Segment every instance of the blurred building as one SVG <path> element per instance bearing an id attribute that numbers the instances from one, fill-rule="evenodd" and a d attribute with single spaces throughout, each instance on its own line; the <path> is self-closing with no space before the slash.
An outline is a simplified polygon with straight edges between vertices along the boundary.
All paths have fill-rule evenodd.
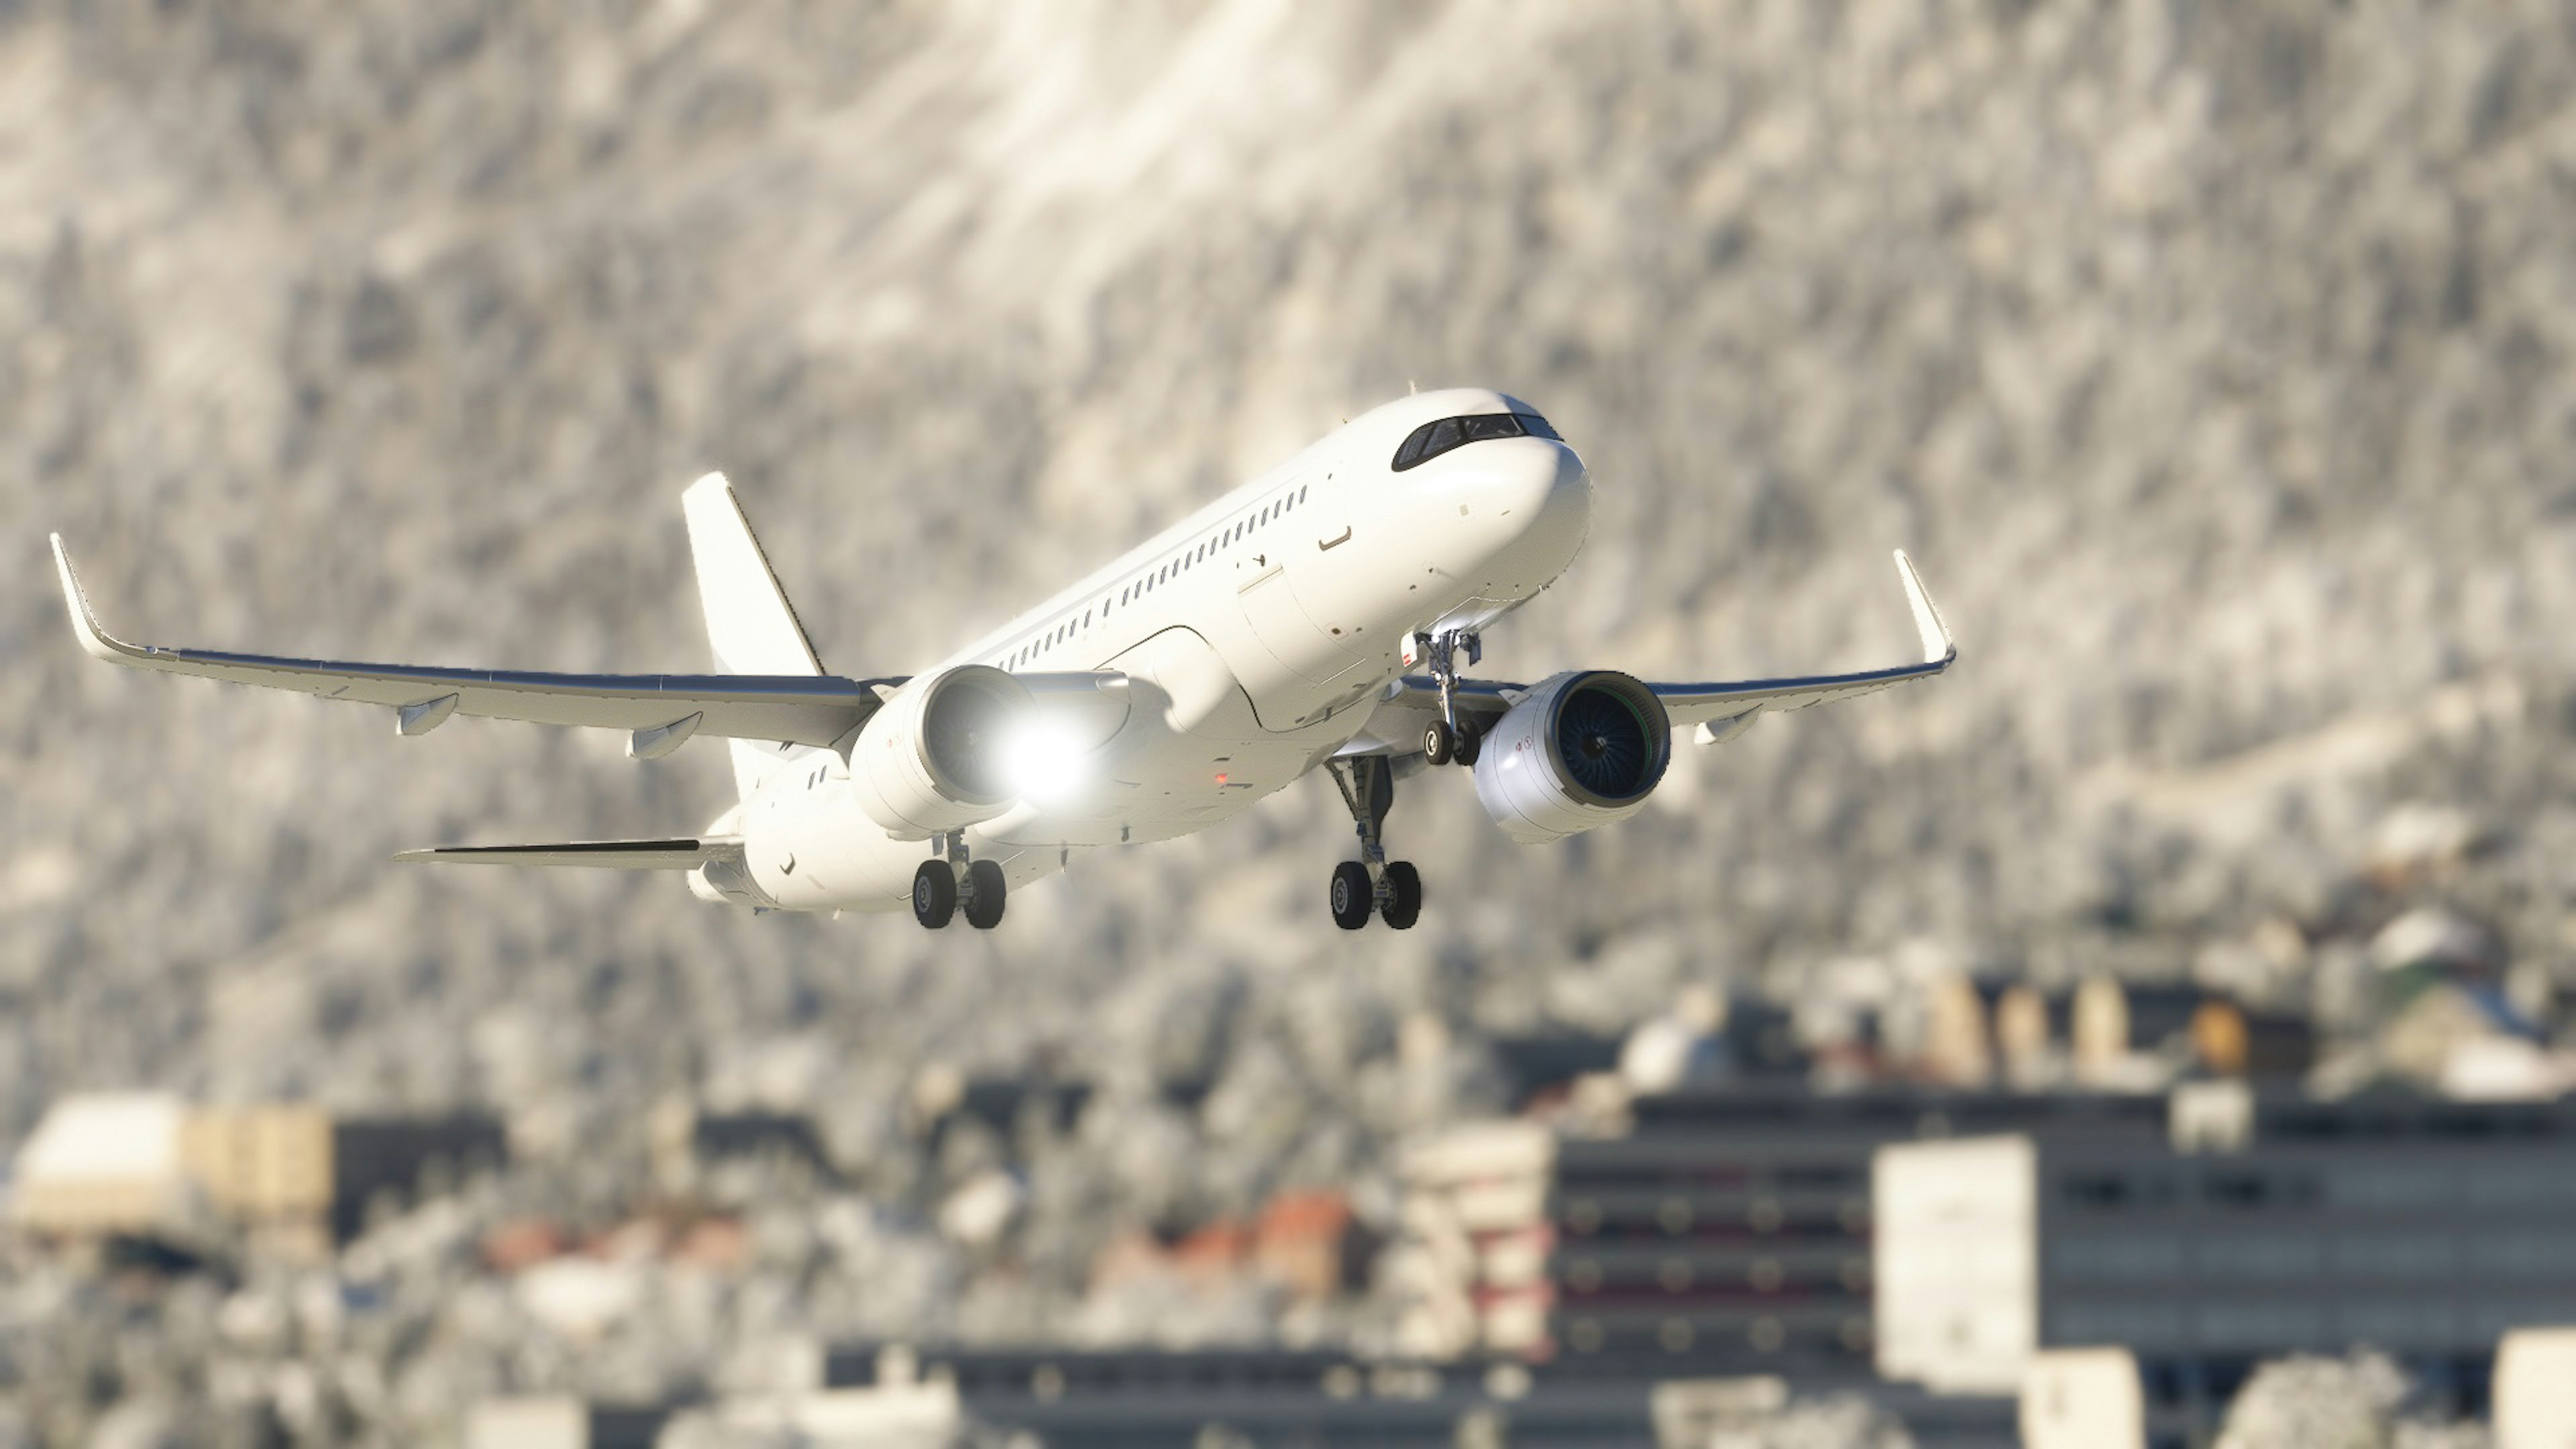
<path id="1" fill-rule="evenodd" d="M 419 1119 L 337 1117 L 312 1106 L 191 1107 L 172 1095 L 67 1096 L 50 1110 L 18 1154 L 12 1213 L 23 1228 L 50 1236 L 191 1236 L 216 1222 L 238 1225 L 269 1246 L 310 1256 L 363 1231 L 374 1204 L 404 1201 L 506 1160 L 506 1136 L 496 1119 L 468 1114 Z"/>
<path id="2" fill-rule="evenodd" d="M 45 1235 L 156 1235 L 188 1228 L 196 1206 L 181 1146 L 188 1111 L 177 1097 L 160 1094 L 92 1094 L 64 1097 L 51 1107 L 17 1154 L 12 1181 L 12 1216 L 22 1228 Z"/>
<path id="3" fill-rule="evenodd" d="M 330 1123 L 327 1173 L 330 1186 L 329 1226 L 335 1238 L 343 1242 L 362 1232 L 379 1202 L 398 1206 L 416 1196 L 449 1189 L 468 1175 L 498 1167 L 507 1160 L 507 1131 L 497 1118 L 472 1112 L 420 1118 L 372 1117 L 334 1118 Z"/>
<path id="4" fill-rule="evenodd" d="M 2157 1098 L 1881 1091 L 1822 1097 L 1802 1090 L 1732 1088 L 1643 1096 L 1631 1104 L 1632 1132 L 1621 1139 L 1558 1142 L 1549 1191 L 1551 1319 L 1542 1352 L 1568 1371 L 1637 1376 L 1690 1372 L 1794 1373 L 1849 1377 L 1868 1373 L 1872 1346 L 1872 1156 L 1884 1143 L 2042 1124 L 2064 1133 L 2153 1143 L 2161 1132 L 2165 1108 Z"/>
<path id="5" fill-rule="evenodd" d="M 571 1395 L 533 1395 L 486 1400 L 473 1406 L 464 1419 L 463 1449 L 653 1449 L 674 1414 L 664 1407 L 593 1404 Z"/>
<path id="6" fill-rule="evenodd" d="M 2099 975 L 2048 1003 L 2049 1020 L 2066 1042 L 2069 1074 L 2077 1084 L 2098 1089 L 2158 1088 L 2181 1072 L 2236 1077 L 2278 1085 L 2299 1082 L 2316 1063 L 2317 1045 L 2314 1025 L 2302 1015 L 2257 1010 L 2224 995 L 2191 985 L 2125 983 Z"/>
<path id="7" fill-rule="evenodd" d="M 1508 1353 L 1574 1370 L 1637 1378 L 1688 1372 L 1767 1373 L 1798 1363 L 1825 1373 L 1866 1374 L 1870 1355 L 1870 1162 L 1881 1143 L 2050 1124 L 2064 1130 L 2119 1132 L 2150 1145 L 2161 1142 L 2168 1108 L 2160 1097 L 1954 1093 L 1893 1089 L 1821 1097 L 1793 1084 L 1746 1082 L 1636 1097 L 1624 1104 L 1625 1133 L 1600 1139 L 1561 1134 L 1535 1121 L 1469 1124 L 1423 1144 L 1407 1158 L 1401 1229 L 1381 1268 L 1406 1306 L 1398 1341 L 1404 1352 L 1434 1359 Z"/>
<path id="8" fill-rule="evenodd" d="M 2125 1345 L 2157 1371 L 2226 1379 L 2260 1358 L 2373 1344 L 2437 1380 L 2483 1383 L 2496 1340 L 2511 1328 L 2576 1320 L 2576 1238 L 2567 1231 L 2566 1203 L 2576 1200 L 2576 1111 L 2565 1107 L 2404 1101 L 2256 1103 L 2241 1151 L 2185 1154 L 2167 1145 L 2050 1130 L 1886 1146 L 1874 1162 L 1878 1364 L 1885 1374 L 1946 1389 L 2000 1391 L 2018 1383 L 2040 1349 Z"/>
<path id="9" fill-rule="evenodd" d="M 675 1099 L 657 1106 L 650 1122 L 650 1136 L 655 1178 L 664 1190 L 677 1193 L 703 1191 L 709 1174 L 736 1163 L 761 1167 L 789 1164 L 822 1180 L 832 1180 L 834 1170 L 812 1119 L 802 1114 L 767 1110 L 701 1111 L 687 1101 Z"/>
<path id="10" fill-rule="evenodd" d="M 1519 1120 L 1464 1124 L 1414 1148 L 1401 1164 L 1405 1189 L 1397 1237 L 1380 1261 L 1381 1284 L 1403 1305 L 1396 1346 L 1406 1355 L 1442 1361 L 1479 1353 L 1539 1355 L 1554 1294 L 1546 1270 L 1555 1232 L 1549 1218 L 1550 1184 L 1556 1167 L 1557 1137 L 1541 1123 Z"/>
<path id="11" fill-rule="evenodd" d="M 1366 1360 L 1344 1352 L 1267 1349 L 1197 1351 L 920 1348 L 861 1343 L 828 1352 L 822 1376 L 825 1395 L 932 1385 L 951 1389 L 966 1420 L 977 1427 L 1031 1436 L 1054 1449 L 1195 1449 L 1214 1444 L 1370 1444 L 1444 1449 L 1639 1444 L 1705 1449 L 1719 1433 L 1757 1426 L 1793 1407 L 1795 1385 L 1779 1378 L 1615 1380 L 1562 1376 L 1509 1359 L 1438 1363 Z M 1916 1388 L 1850 1379 L 1829 1386 L 1833 1395 L 1861 1402 L 1904 1429 L 1918 1449 L 2004 1449 L 2013 1443 L 2013 1401 L 1994 1397 L 1938 1398 Z"/>

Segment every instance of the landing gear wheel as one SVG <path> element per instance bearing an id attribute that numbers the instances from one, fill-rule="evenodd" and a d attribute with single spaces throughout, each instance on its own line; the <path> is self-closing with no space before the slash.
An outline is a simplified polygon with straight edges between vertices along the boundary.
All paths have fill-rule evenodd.
<path id="1" fill-rule="evenodd" d="M 912 890 L 912 901 L 917 921 L 925 928 L 936 930 L 949 926 L 957 904 L 957 886 L 953 870 L 946 860 L 927 860 L 917 868 Z"/>
<path id="2" fill-rule="evenodd" d="M 1367 924 L 1375 905 L 1375 892 L 1366 867 L 1358 861 L 1345 861 L 1336 866 L 1332 875 L 1330 898 L 1332 912 L 1336 925 L 1347 931 L 1359 930 Z"/>
<path id="3" fill-rule="evenodd" d="M 968 923 L 977 930 L 991 930 L 999 924 L 1004 915 L 1007 887 L 1001 867 L 992 860 L 975 860 L 967 866 L 968 888 L 964 909 Z"/>
<path id="4" fill-rule="evenodd" d="M 1418 871 L 1410 861 L 1394 861 L 1385 866 L 1385 878 L 1389 894 L 1382 906 L 1382 916 L 1390 929 L 1408 930 L 1417 923 L 1423 901 L 1423 890 Z"/>
<path id="5" fill-rule="evenodd" d="M 1476 723 L 1462 721 L 1455 731 L 1454 757 L 1460 766 L 1473 767 L 1478 760 L 1481 750 L 1482 730 Z"/>
<path id="6" fill-rule="evenodd" d="M 1456 754 L 1459 742 L 1455 733 L 1444 720 L 1434 720 L 1426 727 L 1423 744 L 1427 763 L 1435 767 L 1448 764 Z"/>

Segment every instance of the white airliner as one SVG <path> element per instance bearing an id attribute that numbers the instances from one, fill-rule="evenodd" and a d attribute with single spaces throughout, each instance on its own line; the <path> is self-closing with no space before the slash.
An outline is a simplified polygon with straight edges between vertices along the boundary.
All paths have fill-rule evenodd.
<path id="1" fill-rule="evenodd" d="M 628 730 L 630 756 L 657 759 L 699 735 L 727 739 L 740 801 L 695 838 L 442 848 L 403 853 L 399 860 L 687 871 L 693 894 L 758 910 L 913 912 L 925 927 L 998 925 L 1008 891 L 1069 863 L 1074 852 L 1179 837 L 1221 822 L 1321 767 L 1332 775 L 1356 822 L 1360 857 L 1333 868 L 1329 901 L 1338 926 L 1414 925 L 1424 890 L 1411 862 L 1386 859 L 1382 829 L 1396 782 L 1426 766 L 1465 765 L 1492 820 L 1517 842 L 1548 842 L 1634 816 L 1666 772 L 1676 727 L 1708 745 L 1736 738 L 1758 718 L 1942 673 L 1957 651 L 1905 554 L 1895 557 L 1923 649 L 1916 662 L 1864 673 L 1713 683 L 1648 683 L 1611 670 L 1570 670 L 1531 685 L 1468 679 L 1484 629 L 1541 593 L 1568 567 L 1586 538 L 1592 482 L 1576 452 L 1526 403 L 1491 390 L 1461 389 L 1412 395 L 1371 411 L 979 641 L 913 676 L 854 679 L 827 672 L 721 475 L 702 477 L 682 497 L 717 674 L 592 676 L 320 661 L 128 645 L 100 629 L 57 534 L 55 557 L 79 642 L 101 660 L 390 707 L 402 736 L 426 735 L 457 714 Z"/>

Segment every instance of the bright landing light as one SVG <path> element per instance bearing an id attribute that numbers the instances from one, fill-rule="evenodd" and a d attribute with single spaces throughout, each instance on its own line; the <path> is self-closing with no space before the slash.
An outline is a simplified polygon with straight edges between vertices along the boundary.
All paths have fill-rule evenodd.
<path id="1" fill-rule="evenodd" d="M 1060 724 L 1041 719 L 1027 722 L 1015 731 L 1004 748 L 1003 761 L 1009 787 L 1022 798 L 1038 804 L 1054 804 L 1074 796 L 1089 782 L 1090 775 L 1083 742 L 1075 732 Z"/>

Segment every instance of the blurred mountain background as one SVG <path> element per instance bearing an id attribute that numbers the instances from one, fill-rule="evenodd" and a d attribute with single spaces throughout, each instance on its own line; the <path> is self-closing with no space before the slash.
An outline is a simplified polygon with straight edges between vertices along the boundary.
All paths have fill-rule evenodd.
<path id="1" fill-rule="evenodd" d="M 474 1105 L 502 1114 L 559 1202 L 606 1212 L 646 1176 L 648 1108 L 667 1098 L 812 1111 L 873 1204 L 935 1204 L 999 1151 L 961 1138 L 929 1155 L 904 1125 L 928 1078 L 1031 1070 L 1093 1086 L 996 1257 L 922 1243 L 907 1293 L 832 1302 L 836 1323 L 1074 1332 L 1095 1255 L 1121 1232 L 1242 1212 L 1285 1188 L 1371 1182 L 1405 1132 L 1493 1102 L 1495 1033 L 1626 1031 L 1696 984 L 1803 1008 L 1943 969 L 2062 988 L 2089 975 L 2214 982 L 2275 1008 L 2366 1018 L 2369 934 L 2423 906 L 2489 931 L 2512 998 L 2540 1016 L 2576 981 L 2576 371 L 2576 26 L 2557 4 L 2317 3 L 1139 4 L 21 0 L 0 6 L 0 548 L 0 1077 L 0 1135 L 15 1141 L 60 1092 L 132 1085 L 383 1112 Z M 1886 550 L 1911 549 L 1962 643 L 1952 675 L 1683 754 L 1641 819 L 1549 850 L 1505 844 L 1460 778 L 1408 781 L 1390 835 L 1429 883 L 1421 927 L 1342 936 L 1323 911 L 1349 822 L 1320 779 L 1203 838 L 1096 857 L 1021 895 L 994 935 L 710 910 L 667 879 L 409 870 L 386 857 L 421 843 L 682 833 L 731 803 L 719 750 L 634 765 L 614 737 L 479 723 L 401 741 L 378 713 L 108 670 L 73 647 L 43 545 L 61 529 L 110 628 L 143 641 L 536 670 L 693 670 L 707 661 L 675 495 L 707 468 L 729 472 L 831 668 L 909 672 L 1356 413 L 1416 385 L 1497 385 L 1545 411 L 1594 470 L 1593 535 L 1572 573 L 1490 639 L 1484 673 L 1526 679 L 1576 665 L 1691 679 L 1894 662 L 1913 644 Z"/>

